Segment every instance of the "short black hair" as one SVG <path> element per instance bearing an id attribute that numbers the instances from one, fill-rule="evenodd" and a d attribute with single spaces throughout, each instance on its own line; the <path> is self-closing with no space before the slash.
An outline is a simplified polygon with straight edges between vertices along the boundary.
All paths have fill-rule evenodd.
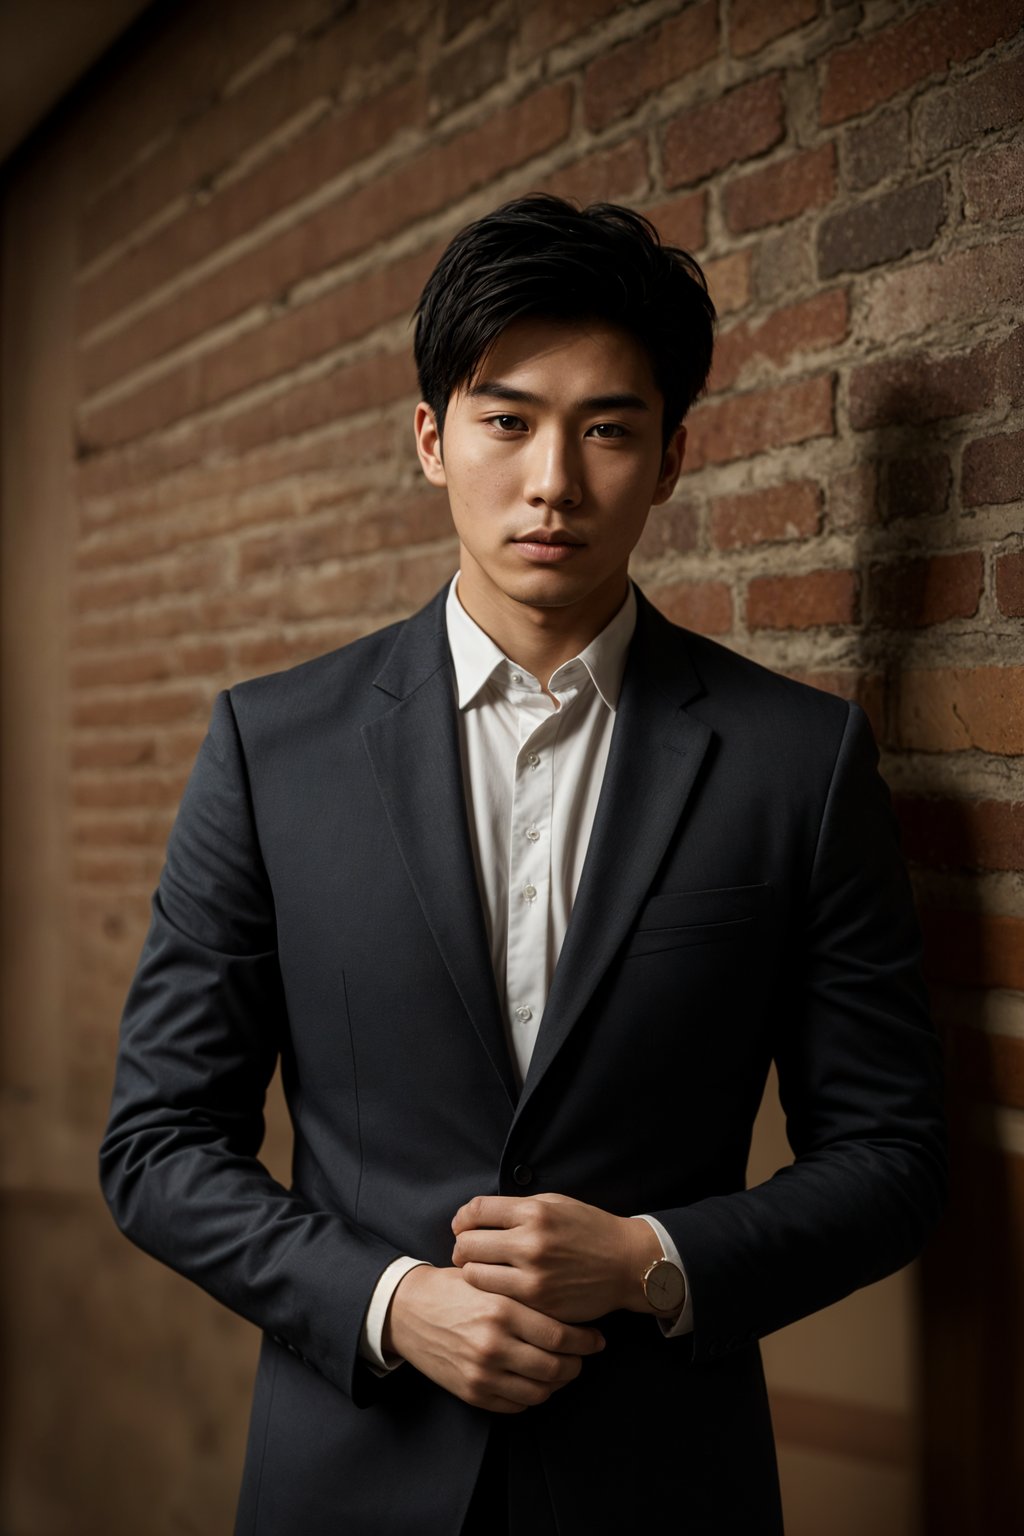
<path id="1" fill-rule="evenodd" d="M 524 317 L 601 321 L 622 327 L 646 349 L 664 403 L 663 438 L 665 446 L 706 384 L 712 357 L 715 311 L 700 264 L 685 250 L 662 243 L 654 225 L 639 213 L 613 203 L 596 203 L 584 208 L 549 194 L 533 194 L 508 202 L 462 229 L 450 242 L 425 285 L 416 310 L 415 355 L 422 397 L 432 409 L 441 434 L 450 397 L 473 378 L 485 355 L 509 324 Z"/>

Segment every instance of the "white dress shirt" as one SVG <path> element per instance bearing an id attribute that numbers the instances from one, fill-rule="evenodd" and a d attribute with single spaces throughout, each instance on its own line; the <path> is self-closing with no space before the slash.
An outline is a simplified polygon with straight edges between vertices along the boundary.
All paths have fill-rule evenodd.
<path id="1" fill-rule="evenodd" d="M 526 1075 L 583 868 L 605 772 L 628 649 L 636 623 L 636 601 L 631 585 L 622 607 L 598 636 L 576 657 L 562 664 L 550 677 L 548 698 L 537 678 L 509 659 L 465 611 L 457 597 L 457 575 L 449 588 L 445 618 L 455 674 L 461 758 L 471 840 L 493 968 L 504 1011 L 507 1038 L 521 1084 Z M 360 1352 L 379 1370 L 392 1367 L 382 1353 L 382 1331 L 391 1297 L 403 1275 L 422 1261 L 402 1256 L 386 1268 L 374 1291 L 363 1327 Z M 676 1323 L 660 1323 L 669 1338 L 692 1331 L 692 1307 L 687 1286 L 687 1301 Z M 659 1237 L 665 1256 L 684 1268 L 671 1237 L 660 1222 L 644 1216 Z"/>

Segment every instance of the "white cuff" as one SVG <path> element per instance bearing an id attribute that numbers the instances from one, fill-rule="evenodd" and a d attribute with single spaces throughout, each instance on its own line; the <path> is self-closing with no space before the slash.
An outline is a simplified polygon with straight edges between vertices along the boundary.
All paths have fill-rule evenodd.
<path id="1" fill-rule="evenodd" d="M 647 1221 L 661 1242 L 664 1257 L 676 1265 L 682 1271 L 686 1285 L 685 1303 L 676 1321 L 657 1319 L 660 1328 L 665 1338 L 673 1338 L 691 1333 L 694 1326 L 692 1296 L 684 1265 L 677 1249 L 668 1231 L 657 1219 L 642 1213 L 639 1218 Z"/>
<path id="2" fill-rule="evenodd" d="M 372 1295 L 362 1326 L 359 1344 L 359 1353 L 379 1376 L 387 1374 L 403 1362 L 400 1356 L 385 1357 L 383 1350 L 383 1329 L 391 1299 L 399 1283 L 411 1269 L 427 1262 L 404 1256 L 392 1261 L 380 1276 Z"/>

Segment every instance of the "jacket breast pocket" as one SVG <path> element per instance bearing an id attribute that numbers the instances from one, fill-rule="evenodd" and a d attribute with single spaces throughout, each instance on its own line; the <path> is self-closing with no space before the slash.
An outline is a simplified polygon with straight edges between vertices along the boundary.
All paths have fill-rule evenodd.
<path id="1" fill-rule="evenodd" d="M 733 942 L 749 937 L 766 903 L 771 889 L 767 883 L 693 891 L 661 893 L 649 899 L 642 909 L 626 952 L 628 957 L 650 954 L 690 945 Z"/>

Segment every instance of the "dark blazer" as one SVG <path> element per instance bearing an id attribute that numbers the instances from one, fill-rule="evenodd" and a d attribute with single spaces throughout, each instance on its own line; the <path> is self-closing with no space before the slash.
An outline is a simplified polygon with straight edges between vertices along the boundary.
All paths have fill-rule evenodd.
<path id="1" fill-rule="evenodd" d="M 918 968 L 919 930 L 869 727 L 858 707 L 786 679 L 665 621 L 642 597 L 586 866 L 525 1085 L 517 1094 L 488 954 L 461 784 L 452 670 L 441 593 L 416 617 L 311 662 L 221 693 L 171 836 L 150 929 L 125 1010 L 112 1112 L 101 1155 L 102 1184 L 118 1224 L 136 1242 L 261 1328 L 262 1343 L 237 1528 L 241 1536 L 456 1536 L 493 1420 L 405 1367 L 379 1380 L 358 1356 L 359 1329 L 379 1274 L 401 1252 L 449 1264 L 453 1212 L 474 1193 L 563 1192 L 619 1214 L 654 1213 L 669 1229 L 687 1266 L 695 1306 L 692 1338 L 666 1341 L 651 1318 L 619 1312 L 601 1321 L 608 1347 L 545 1405 L 505 1421 L 516 1452 L 542 1466 L 562 1536 L 626 1529 L 671 1512 L 688 1532 L 781 1531 L 771 1432 L 757 1339 L 910 1261 L 942 1206 L 944 1179 L 939 1057 Z M 752 1126 L 773 1057 L 796 1161 L 753 1190 L 743 1187 Z M 264 1092 L 279 1057 L 295 1135 L 292 1186 L 284 1188 L 259 1163 Z"/>

